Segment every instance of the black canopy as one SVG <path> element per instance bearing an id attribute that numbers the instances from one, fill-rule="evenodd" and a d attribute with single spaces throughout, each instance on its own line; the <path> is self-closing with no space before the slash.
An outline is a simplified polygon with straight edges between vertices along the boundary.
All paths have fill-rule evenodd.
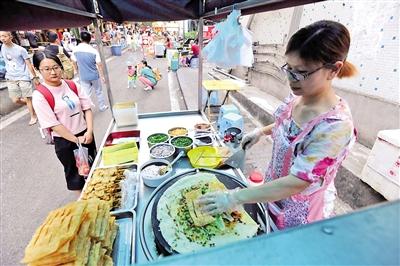
<path id="1" fill-rule="evenodd" d="M 1 14 L 0 19 L 0 30 L 9 30 L 7 31 L 18 30 L 45 29 L 56 28 L 73 27 L 91 24 L 91 19 L 96 17 L 94 16 L 91 0 L 57 0 L 47 1 L 43 0 L 31 1 L 1 0 L 0 5 Z M 69 11 L 73 10 L 72 13 Z"/>
<path id="2" fill-rule="evenodd" d="M 114 21 L 120 23 L 124 21 L 169 21 L 191 19 L 197 19 L 204 16 L 210 19 L 224 17 L 232 10 L 233 5 L 242 10 L 242 15 L 253 13 L 261 12 L 321 1 L 322 0 L 97 0 L 100 17 L 107 21 Z M 0 17 L 0 30 L 18 30 L 39 29 L 60 28 L 80 26 L 90 24 L 91 20 L 96 17 L 93 5 L 92 0 L 0 0 L 0 9 L 3 13 Z"/>

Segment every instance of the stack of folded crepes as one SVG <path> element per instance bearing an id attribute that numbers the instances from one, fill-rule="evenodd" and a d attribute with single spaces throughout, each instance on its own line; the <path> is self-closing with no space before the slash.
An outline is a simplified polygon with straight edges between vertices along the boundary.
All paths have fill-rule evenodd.
<path id="1" fill-rule="evenodd" d="M 110 216 L 108 203 L 95 199 L 89 200 L 77 201 L 55 210 L 50 213 L 44 222 L 37 230 L 25 250 L 25 256 L 21 262 L 32 266 L 47 265 L 113 265 L 111 255 L 113 243 L 116 236 L 118 227 L 115 221 L 115 217 Z"/>
<path id="2" fill-rule="evenodd" d="M 125 168 L 111 167 L 109 168 L 103 168 L 95 169 L 92 176 L 83 191 L 82 196 L 83 200 L 95 198 L 100 200 L 107 201 L 112 209 L 118 209 L 121 205 L 121 181 L 125 178 L 124 174 Z"/>

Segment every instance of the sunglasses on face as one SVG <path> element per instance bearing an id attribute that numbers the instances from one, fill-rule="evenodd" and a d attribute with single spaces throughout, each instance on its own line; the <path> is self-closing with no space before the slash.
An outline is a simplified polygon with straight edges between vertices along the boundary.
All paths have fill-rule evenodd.
<path id="1" fill-rule="evenodd" d="M 302 81 L 308 78 L 309 76 L 323 68 L 335 68 L 335 65 L 330 63 L 325 64 L 318 68 L 314 70 L 306 72 L 298 72 L 288 69 L 288 65 L 287 63 L 281 67 L 281 70 L 286 74 L 289 81 L 296 82 Z"/>

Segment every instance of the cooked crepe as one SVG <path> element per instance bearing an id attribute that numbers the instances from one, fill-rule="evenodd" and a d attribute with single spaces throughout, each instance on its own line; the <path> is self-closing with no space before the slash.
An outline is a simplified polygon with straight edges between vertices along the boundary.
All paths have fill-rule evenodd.
<path id="1" fill-rule="evenodd" d="M 160 231 L 167 242 L 176 252 L 183 253 L 187 253 L 214 246 L 221 246 L 233 242 L 253 237 L 257 233 L 258 225 L 247 213 L 242 207 L 239 207 L 237 212 L 212 217 L 213 221 L 211 221 L 210 217 L 201 213 L 200 208 L 194 204 L 190 205 L 199 196 L 208 192 L 219 190 L 226 190 L 225 186 L 211 173 L 200 173 L 182 178 L 168 188 L 160 198 L 157 207 L 157 218 L 159 222 Z M 224 219 L 225 215 L 231 216 L 232 219 Z M 236 216 L 235 220 L 232 216 Z"/>
<path id="2" fill-rule="evenodd" d="M 187 206 L 189 210 L 190 215 L 196 227 L 197 226 L 203 226 L 211 223 L 215 221 L 215 219 L 213 216 L 205 214 L 201 211 L 201 208 L 197 202 L 197 199 L 202 195 L 201 190 L 202 189 L 197 189 L 186 193 L 185 195 Z"/>

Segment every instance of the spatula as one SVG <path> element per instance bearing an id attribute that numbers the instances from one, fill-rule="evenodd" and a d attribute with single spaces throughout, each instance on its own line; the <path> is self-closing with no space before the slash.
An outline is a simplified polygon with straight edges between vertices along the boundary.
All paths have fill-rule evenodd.
<path id="1" fill-rule="evenodd" d="M 243 145 L 239 145 L 239 148 L 226 160 L 225 160 L 224 164 L 230 166 L 234 168 L 240 168 L 242 171 L 244 167 L 245 152 L 247 147 L 247 145 L 250 143 L 248 142 Z"/>

